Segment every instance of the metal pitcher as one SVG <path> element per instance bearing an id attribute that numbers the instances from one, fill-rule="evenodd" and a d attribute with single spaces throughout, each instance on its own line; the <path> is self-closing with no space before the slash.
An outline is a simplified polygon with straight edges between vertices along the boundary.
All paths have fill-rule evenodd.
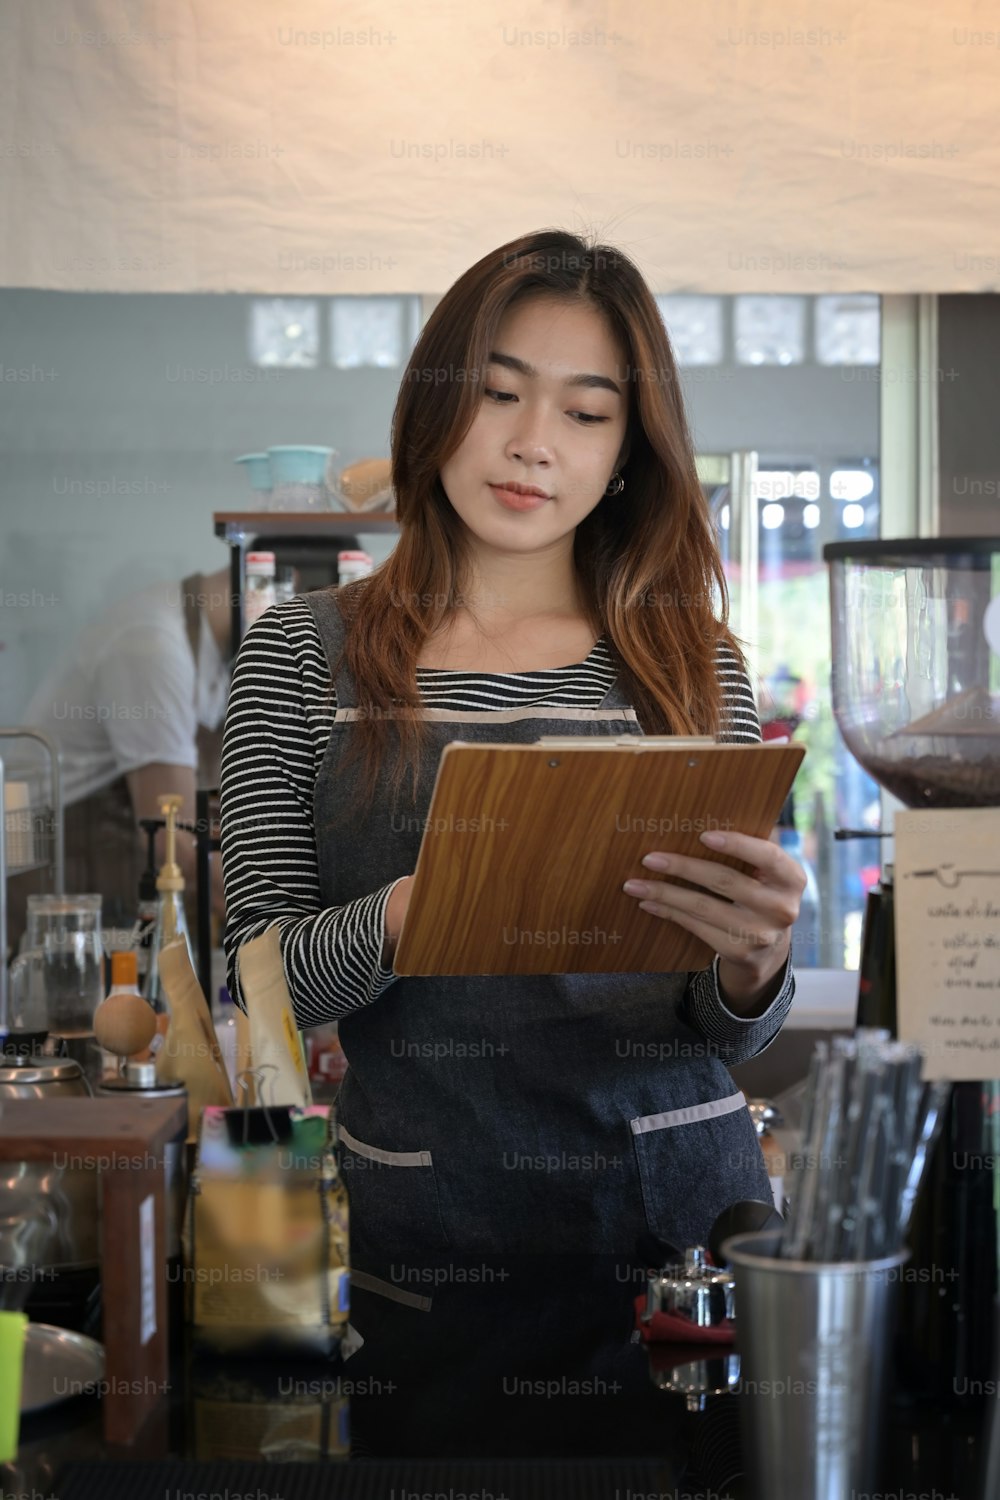
<path id="1" fill-rule="evenodd" d="M 5 1281 L 22 1282 L 26 1267 L 36 1266 L 36 1272 L 97 1267 L 99 1260 L 99 1217 L 98 1174 L 95 1167 L 77 1166 L 57 1158 L 52 1162 L 0 1162 L 0 1271 Z M 68 1097 L 90 1097 L 90 1091 L 79 1064 L 71 1059 L 43 1056 L 0 1056 L 0 1101 Z"/>

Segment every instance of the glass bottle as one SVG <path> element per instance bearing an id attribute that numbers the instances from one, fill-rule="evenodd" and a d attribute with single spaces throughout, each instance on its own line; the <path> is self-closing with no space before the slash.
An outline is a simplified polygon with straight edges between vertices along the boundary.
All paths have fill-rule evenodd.
<path id="1" fill-rule="evenodd" d="M 996 1237 L 990 1145 L 992 1086 L 984 1082 L 954 1083 L 941 1134 L 928 1163 L 927 1176 L 915 1206 L 907 1241 L 912 1253 L 903 1282 L 897 1348 L 900 1374 L 910 1394 L 943 1405 L 965 1406 L 978 1403 L 992 1378 L 993 1302 L 996 1290 Z"/>
<path id="2" fill-rule="evenodd" d="M 368 553 L 358 550 L 344 550 L 337 553 L 338 577 L 338 587 L 369 575 L 373 569 L 373 562 L 371 557 Z"/>
<path id="3" fill-rule="evenodd" d="M 265 611 L 276 603 L 277 597 L 275 588 L 276 558 L 274 552 L 249 552 L 246 558 L 244 601 L 245 624 L 248 629 Z"/>
<path id="4" fill-rule="evenodd" d="M 190 957 L 191 948 L 184 903 L 185 882 L 176 858 L 176 816 L 184 801 L 180 795 L 173 794 L 160 797 L 160 807 L 166 821 L 166 845 L 165 860 L 156 879 L 157 900 L 155 922 L 149 953 L 148 965 L 142 992 L 157 1014 L 169 1020 L 169 1007 L 160 979 L 160 954 L 164 946 L 180 938 L 186 942 Z M 160 1030 L 166 1031 L 166 1023 L 161 1023 Z"/>
<path id="5" fill-rule="evenodd" d="M 155 865 L 155 835 L 163 824 L 161 819 L 143 819 L 139 822 L 147 837 L 147 861 L 139 882 L 137 917 L 134 929 L 139 991 L 144 994 L 155 930 L 158 902 L 157 883 L 157 871 Z"/>
<path id="6" fill-rule="evenodd" d="M 858 1028 L 886 1029 L 894 1039 L 897 1034 L 894 921 L 893 865 L 887 863 L 879 885 L 868 893 L 865 910 L 859 976 L 856 1024 Z"/>

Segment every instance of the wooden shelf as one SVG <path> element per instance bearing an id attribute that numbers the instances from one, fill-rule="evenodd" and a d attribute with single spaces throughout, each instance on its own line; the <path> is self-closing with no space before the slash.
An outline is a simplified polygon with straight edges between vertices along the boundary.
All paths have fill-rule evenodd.
<path id="1" fill-rule="evenodd" d="M 356 546 L 365 535 L 398 535 L 399 527 L 395 514 L 387 512 L 320 512 L 247 511 L 213 513 L 214 534 L 227 543 L 230 549 L 231 611 L 231 639 L 233 656 L 244 635 L 245 625 L 243 598 L 245 586 L 245 562 L 247 552 L 266 546 L 279 551 L 285 563 L 305 558 L 326 560 L 336 579 L 336 551 L 347 545 Z"/>
<path id="2" fill-rule="evenodd" d="M 312 537 L 396 533 L 399 529 L 395 514 L 387 512 L 297 512 L 264 511 L 260 512 L 229 512 L 213 513 L 215 535 L 229 542 L 239 542 L 249 537 L 264 535 L 295 537 Z"/>

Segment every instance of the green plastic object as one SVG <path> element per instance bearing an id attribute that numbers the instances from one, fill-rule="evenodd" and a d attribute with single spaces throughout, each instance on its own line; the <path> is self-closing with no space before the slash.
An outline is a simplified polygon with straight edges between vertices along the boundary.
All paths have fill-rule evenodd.
<path id="1" fill-rule="evenodd" d="M 28 1318 L 24 1313 L 2 1311 L 0 1315 L 0 1463 L 13 1462 L 17 1457 L 19 1440 L 21 1395 L 24 1349 Z"/>

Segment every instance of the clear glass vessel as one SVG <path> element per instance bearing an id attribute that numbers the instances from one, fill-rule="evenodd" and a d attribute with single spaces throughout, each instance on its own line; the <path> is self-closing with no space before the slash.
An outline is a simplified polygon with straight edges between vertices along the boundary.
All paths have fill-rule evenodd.
<path id="1" fill-rule="evenodd" d="M 847 745 L 865 771 L 909 807 L 1000 806 L 1000 538 L 944 538 L 840 542 L 823 549 L 830 567 L 833 711 Z"/>

